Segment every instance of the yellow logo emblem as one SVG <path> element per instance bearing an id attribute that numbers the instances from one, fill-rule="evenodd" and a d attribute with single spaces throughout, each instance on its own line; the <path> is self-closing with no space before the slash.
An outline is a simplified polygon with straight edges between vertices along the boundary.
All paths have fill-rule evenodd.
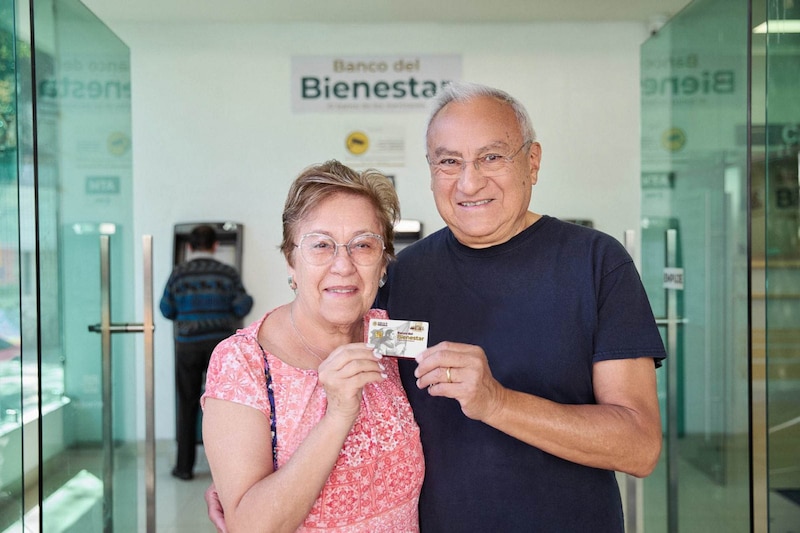
<path id="1" fill-rule="evenodd" d="M 360 155 L 366 152 L 369 147 L 369 139 L 365 133 L 356 131 L 348 135 L 346 142 L 346 146 L 349 152 L 355 155 Z"/>
<path id="2" fill-rule="evenodd" d="M 670 128 L 663 133 L 661 137 L 661 145 L 667 150 L 671 152 L 676 152 L 682 149 L 685 145 L 687 140 L 685 132 L 679 128 Z"/>

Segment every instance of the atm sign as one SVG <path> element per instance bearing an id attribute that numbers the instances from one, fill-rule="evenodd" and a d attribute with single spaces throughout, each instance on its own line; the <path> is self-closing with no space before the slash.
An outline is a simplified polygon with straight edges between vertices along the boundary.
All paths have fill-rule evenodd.
<path id="1" fill-rule="evenodd" d="M 118 176 L 91 176 L 86 178 L 85 189 L 87 194 L 120 194 L 120 180 Z"/>

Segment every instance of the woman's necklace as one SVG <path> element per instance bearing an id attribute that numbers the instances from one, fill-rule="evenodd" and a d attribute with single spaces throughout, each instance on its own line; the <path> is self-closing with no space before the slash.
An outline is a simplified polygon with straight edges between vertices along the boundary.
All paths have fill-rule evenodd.
<path id="1" fill-rule="evenodd" d="M 307 352 L 314 356 L 321 363 L 324 359 L 317 354 L 323 352 L 317 348 L 312 347 L 300 332 L 296 325 L 293 314 L 293 305 L 290 304 L 290 320 L 292 327 L 304 346 Z"/>

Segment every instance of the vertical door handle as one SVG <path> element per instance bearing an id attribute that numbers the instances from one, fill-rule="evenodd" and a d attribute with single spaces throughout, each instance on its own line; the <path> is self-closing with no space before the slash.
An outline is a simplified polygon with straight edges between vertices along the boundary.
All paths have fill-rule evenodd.
<path id="1" fill-rule="evenodd" d="M 153 285 L 152 235 L 144 235 L 142 239 L 143 253 L 143 305 L 144 351 L 145 355 L 144 366 L 145 392 L 145 477 L 146 499 L 146 532 L 155 533 L 156 502 L 155 497 L 155 422 L 154 393 L 154 312 Z"/>
<path id="2" fill-rule="evenodd" d="M 640 494 L 642 490 L 642 479 L 641 479 L 626 473 L 625 478 L 625 501 L 626 505 L 625 520 L 625 531 L 628 533 L 638 533 L 643 527 L 643 516 L 640 512 L 640 505 L 644 503 L 640 499 Z M 626 230 L 624 233 L 623 243 L 625 248 L 631 257 L 636 260 L 635 230 Z M 642 523 L 642 527 L 640 529 L 640 522 Z"/>
<path id="3" fill-rule="evenodd" d="M 667 314 L 666 318 L 667 338 L 667 354 L 673 359 L 667 362 L 667 404 L 668 436 L 667 440 L 668 506 L 667 524 L 669 532 L 677 532 L 679 523 L 678 504 L 678 439 L 677 417 L 678 401 L 678 367 L 677 363 L 678 341 L 677 337 L 679 321 L 677 305 L 677 288 L 667 288 Z M 666 244 L 666 268 L 677 268 L 677 229 L 668 229 L 665 234 Z"/>
<path id="4" fill-rule="evenodd" d="M 103 407 L 102 412 L 104 452 L 104 531 L 113 531 L 113 511 L 110 507 L 113 501 L 113 465 L 112 392 L 111 335 L 115 333 L 144 333 L 145 425 L 145 476 L 147 533 L 155 533 L 155 446 L 154 423 L 154 316 L 152 261 L 152 235 L 144 235 L 142 239 L 143 253 L 143 323 L 113 323 L 111 319 L 110 260 L 110 239 L 108 235 L 101 235 L 100 240 L 101 323 L 88 326 L 89 331 L 101 334 L 102 356 L 102 381 Z"/>
<path id="5" fill-rule="evenodd" d="M 111 307 L 110 268 L 110 239 L 108 235 L 101 235 L 100 240 L 100 274 L 101 320 L 98 331 L 90 326 L 89 330 L 101 333 L 102 403 L 103 465 L 103 524 L 104 532 L 108 533 L 113 531 L 113 470 L 114 466 L 113 451 L 112 400 Z"/>

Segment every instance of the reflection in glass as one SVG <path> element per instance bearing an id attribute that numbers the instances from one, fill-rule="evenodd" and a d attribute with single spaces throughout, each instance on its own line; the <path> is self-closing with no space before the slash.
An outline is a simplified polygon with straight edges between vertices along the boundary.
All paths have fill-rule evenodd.
<path id="1" fill-rule="evenodd" d="M 753 35 L 753 73 L 761 83 L 754 86 L 754 103 L 765 108 L 764 116 L 754 117 L 752 190 L 753 218 L 753 260 L 754 284 L 754 308 L 763 319 L 758 328 L 754 328 L 754 365 L 767 401 L 764 411 L 766 431 L 766 472 L 769 524 L 777 530 L 785 524 L 800 525 L 800 373 L 800 153 L 800 102 L 798 98 L 798 72 L 800 68 L 800 34 L 783 32 L 777 21 L 800 20 L 800 2 L 788 3 L 771 0 L 761 4 L 767 11 L 758 13 L 757 24 L 768 18 L 765 34 Z"/>
<path id="2" fill-rule="evenodd" d="M 17 87 L 26 85 L 27 77 L 24 71 L 30 57 L 29 48 L 18 38 L 15 26 L 15 3 L 10 0 L 0 0 L 0 530 L 5 530 L 7 526 L 20 520 L 24 512 L 23 501 L 23 468 L 21 458 L 24 439 L 22 431 L 23 415 L 39 397 L 23 395 L 23 388 L 37 381 L 36 367 L 23 369 L 21 349 L 22 341 L 21 317 L 22 311 L 21 293 L 23 288 L 21 278 L 22 257 L 27 255 L 20 241 L 19 215 L 20 211 L 20 161 L 28 161 L 30 144 L 25 142 L 24 132 L 30 131 L 24 115 L 17 117 L 18 100 Z"/>
<path id="3" fill-rule="evenodd" d="M 674 346 L 668 347 L 669 357 L 658 375 L 665 440 L 662 456 L 655 473 L 644 481 L 645 532 L 702 531 L 710 525 L 727 532 L 750 532 L 750 457 L 748 360 L 747 145 L 735 132 L 747 124 L 748 96 L 747 55 L 748 40 L 746 3 L 723 0 L 699 0 L 691 3 L 642 46 L 642 276 L 656 316 L 666 318 L 668 298 L 674 297 L 678 322 Z M 684 283 L 681 289 L 667 290 L 664 282 L 665 266 L 682 269 Z M 675 231 L 674 263 L 667 264 L 666 231 Z"/>
<path id="4" fill-rule="evenodd" d="M 138 493 L 134 338 L 113 339 L 114 358 L 112 379 L 104 383 L 101 376 L 100 337 L 87 329 L 99 320 L 99 235 L 112 229 L 113 315 L 117 322 L 133 321 L 132 181 L 130 139 L 130 73 L 128 48 L 77 0 L 37 0 L 32 13 L 26 3 L 0 0 L 0 222 L 0 477 L 0 532 L 10 527 L 50 531 L 55 525 L 89 531 L 138 531 Z M 108 403 L 113 414 L 110 437 L 106 440 L 101 416 L 107 384 L 112 392 Z M 79 497 L 83 504 L 48 505 L 67 492 Z M 35 27 L 35 49 L 30 45 L 30 23 Z"/>

